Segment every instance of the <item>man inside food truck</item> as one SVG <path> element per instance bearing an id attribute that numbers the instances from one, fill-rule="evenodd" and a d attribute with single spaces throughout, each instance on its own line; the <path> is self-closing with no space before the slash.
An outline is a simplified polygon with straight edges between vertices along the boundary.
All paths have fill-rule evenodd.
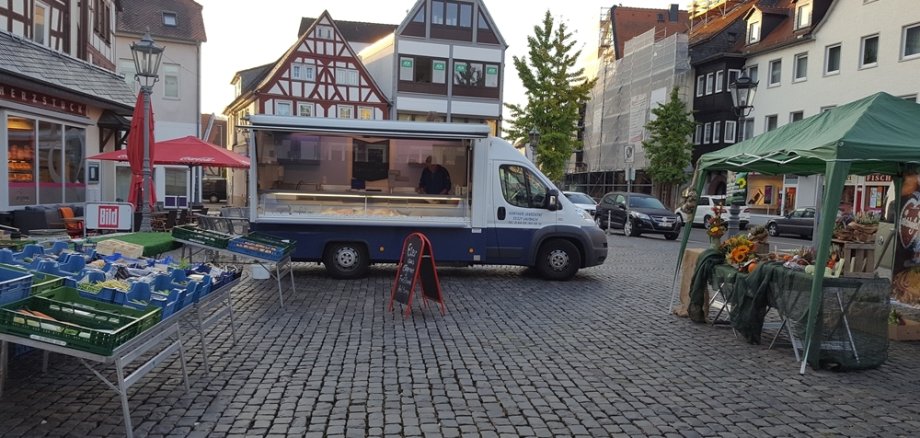
<path id="1" fill-rule="evenodd" d="M 426 166 L 423 170 L 421 176 L 417 189 L 417 193 L 428 194 L 449 194 L 452 185 L 449 173 L 445 167 L 433 163 L 431 155 L 425 159 Z"/>

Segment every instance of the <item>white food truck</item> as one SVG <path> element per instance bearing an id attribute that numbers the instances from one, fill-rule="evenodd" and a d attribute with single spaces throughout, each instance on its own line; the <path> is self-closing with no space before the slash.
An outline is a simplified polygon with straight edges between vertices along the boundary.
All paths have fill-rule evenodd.
<path id="1" fill-rule="evenodd" d="M 248 176 L 250 229 L 297 241 L 292 260 L 322 262 L 333 277 L 350 278 L 365 276 L 371 263 L 398 263 L 404 237 L 413 232 L 422 232 L 430 239 L 437 264 L 464 265 L 487 264 L 533 266 L 547 279 L 560 280 L 570 279 L 581 268 L 603 264 L 607 254 L 607 239 L 588 213 L 570 203 L 537 168 L 506 141 L 490 136 L 486 125 L 333 119 L 263 115 L 252 115 L 244 128 L 251 130 L 249 149 L 252 164 Z M 428 157 L 448 171 L 451 185 L 443 193 L 419 193 L 420 178 Z"/>

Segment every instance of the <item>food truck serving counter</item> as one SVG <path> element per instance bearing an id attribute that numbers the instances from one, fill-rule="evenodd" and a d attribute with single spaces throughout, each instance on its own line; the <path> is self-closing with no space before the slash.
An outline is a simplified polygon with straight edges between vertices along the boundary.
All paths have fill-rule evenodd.
<path id="1" fill-rule="evenodd" d="M 332 275 L 343 279 L 364 276 L 372 262 L 398 262 L 402 241 L 410 232 L 421 231 L 429 236 L 439 261 L 458 264 L 509 264 L 535 267 L 549 279 L 569 279 L 581 268 L 602 264 L 606 256 L 606 238 L 587 214 L 569 202 L 536 167 L 504 140 L 489 137 L 486 125 L 333 119 L 257 115 L 250 117 L 250 144 L 251 167 L 248 187 L 252 228 L 298 241 L 293 260 L 323 262 Z"/>

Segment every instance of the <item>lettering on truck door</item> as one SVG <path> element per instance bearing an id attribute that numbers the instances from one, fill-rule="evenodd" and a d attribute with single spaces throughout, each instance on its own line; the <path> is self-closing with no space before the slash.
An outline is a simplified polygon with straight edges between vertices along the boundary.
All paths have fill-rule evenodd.
<path id="1" fill-rule="evenodd" d="M 530 258 L 530 254 L 537 249 L 532 248 L 534 233 L 546 225 L 555 224 L 557 213 L 547 209 L 549 187 L 531 170 L 519 165 L 493 162 L 492 168 L 493 176 L 497 176 L 497 183 L 492 186 L 493 193 L 492 222 L 495 228 L 500 257 L 505 263 L 526 265 Z"/>

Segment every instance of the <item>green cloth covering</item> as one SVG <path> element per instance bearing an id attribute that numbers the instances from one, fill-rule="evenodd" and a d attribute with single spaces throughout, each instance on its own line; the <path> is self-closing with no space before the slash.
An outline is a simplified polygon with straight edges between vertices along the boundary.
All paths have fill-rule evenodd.
<path id="1" fill-rule="evenodd" d="M 715 267 L 724 263 L 725 257 L 721 252 L 710 248 L 703 251 L 698 257 L 697 264 L 692 277 L 689 294 L 688 317 L 695 322 L 706 322 L 707 306 L 705 296 L 711 280 L 716 278 L 713 274 Z"/>
<path id="2" fill-rule="evenodd" d="M 888 298 L 890 283 L 885 279 L 825 278 L 821 283 L 821 311 L 817 333 L 821 348 L 817 358 L 819 366 L 838 369 L 863 369 L 877 367 L 887 360 L 888 341 L 887 332 L 887 316 L 890 309 Z M 747 342 L 760 344 L 765 317 L 770 308 L 775 308 L 781 317 L 788 319 L 788 323 L 798 341 L 805 341 L 813 279 L 812 275 L 786 268 L 780 262 L 763 262 L 752 274 L 742 273 L 728 264 L 707 265 L 698 263 L 691 292 L 691 310 L 695 295 L 701 296 L 706 290 L 696 291 L 696 287 L 704 288 L 709 283 L 714 288 L 720 287 L 730 305 L 730 317 L 732 326 Z M 713 277 L 707 279 L 706 271 Z"/>
<path id="3" fill-rule="evenodd" d="M 143 255 L 149 257 L 156 256 L 181 246 L 179 243 L 174 241 L 170 233 L 156 232 L 140 232 L 129 234 L 97 237 L 89 239 L 90 242 L 97 243 L 104 240 L 114 239 L 125 242 L 140 245 L 144 247 Z"/>

